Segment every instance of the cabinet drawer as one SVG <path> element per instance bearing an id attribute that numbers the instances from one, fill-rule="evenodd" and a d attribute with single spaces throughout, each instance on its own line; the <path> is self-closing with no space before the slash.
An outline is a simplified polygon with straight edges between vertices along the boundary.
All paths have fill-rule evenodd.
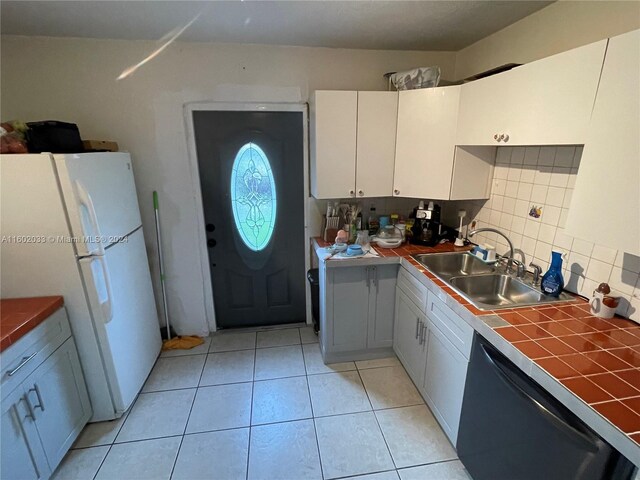
<path id="1" fill-rule="evenodd" d="M 428 289 L 423 285 L 412 275 L 404 268 L 400 268 L 398 276 L 397 285 L 416 305 L 423 313 L 426 313 L 427 300 L 428 296 Z"/>
<path id="2" fill-rule="evenodd" d="M 65 308 L 63 306 L 54 313 L 37 327 L 5 350 L 0 355 L 0 365 L 2 365 L 0 375 L 0 386 L 3 398 L 16 387 L 71 335 L 70 328 Z"/>
<path id="3" fill-rule="evenodd" d="M 436 325 L 439 329 L 456 348 L 468 359 L 470 355 L 473 339 L 474 329 L 448 307 L 433 293 L 429 291 L 427 307 L 427 314 L 431 322 Z"/>

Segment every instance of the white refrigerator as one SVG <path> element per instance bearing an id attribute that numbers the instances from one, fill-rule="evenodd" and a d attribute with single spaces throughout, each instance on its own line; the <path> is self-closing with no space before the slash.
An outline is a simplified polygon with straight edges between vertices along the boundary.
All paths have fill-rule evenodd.
<path id="1" fill-rule="evenodd" d="M 120 417 L 130 406 L 141 389 L 161 349 L 160 327 L 153 292 L 130 156 L 125 153 L 90 153 L 85 154 L 54 154 L 2 155 L 0 166 L 0 232 L 2 236 L 0 251 L 0 287 L 2 297 L 22 297 L 42 295 L 63 295 L 88 387 L 94 412 L 92 422 Z"/>

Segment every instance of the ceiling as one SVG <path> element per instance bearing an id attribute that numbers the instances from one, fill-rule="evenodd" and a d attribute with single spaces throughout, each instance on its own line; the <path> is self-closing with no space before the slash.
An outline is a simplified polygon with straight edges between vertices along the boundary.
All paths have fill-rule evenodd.
<path id="1" fill-rule="evenodd" d="M 6 34 L 96 38 L 157 40 L 177 27 L 182 27 L 200 13 L 199 17 L 182 34 L 179 40 L 199 42 L 246 43 L 368 49 L 457 51 L 552 3 L 548 1 L 502 1 L 498 0 L 434 1 L 211 1 L 4 1 L 0 2 L 1 16 L 1 33 Z"/>

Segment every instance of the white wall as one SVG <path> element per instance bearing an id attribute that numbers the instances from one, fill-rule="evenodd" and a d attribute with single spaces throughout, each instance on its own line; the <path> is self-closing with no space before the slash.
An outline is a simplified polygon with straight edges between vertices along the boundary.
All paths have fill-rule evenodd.
<path id="1" fill-rule="evenodd" d="M 608 282 L 614 295 L 621 297 L 618 314 L 640 321 L 640 258 L 608 247 L 572 237 L 566 234 L 564 229 L 582 153 L 582 146 L 532 147 L 500 147 L 497 154 L 491 197 L 488 201 L 452 202 L 446 206 L 445 217 L 450 223 L 458 208 L 464 208 L 468 213 L 467 222 L 477 221 L 476 228 L 493 227 L 505 233 L 517 248 L 524 252 L 527 264 L 533 262 L 541 266 L 544 274 L 548 268 L 552 249 L 566 254 L 563 264 L 563 274 L 567 290 L 590 298 L 598 284 Z M 471 239 L 476 242 L 486 242 L 496 246 L 499 253 L 504 253 L 509 249 L 503 238 L 492 233 L 481 233 Z M 539 218 L 531 217 L 530 212 L 533 207 L 540 207 L 541 213 Z M 598 229 L 598 219 L 593 218 L 593 228 Z"/>
<path id="2" fill-rule="evenodd" d="M 1 116 L 3 120 L 20 119 L 27 121 L 54 119 L 78 123 L 83 138 L 117 140 L 122 148 L 132 153 L 147 245 L 157 293 L 156 255 L 151 191 L 159 191 L 167 269 L 170 313 L 178 334 L 207 334 L 200 258 L 196 230 L 197 221 L 188 158 L 183 107 L 186 102 L 210 100 L 223 101 L 283 101 L 306 102 L 310 91 L 317 89 L 346 89 L 379 90 L 387 88 L 383 73 L 426 65 L 440 65 L 445 79 L 453 77 L 455 54 L 450 52 L 409 52 L 219 44 L 176 43 L 129 78 L 119 82 L 114 80 L 124 69 L 146 57 L 156 46 L 155 42 L 3 36 L 1 48 Z"/>
<path id="3" fill-rule="evenodd" d="M 455 79 L 462 79 L 477 73 L 508 63 L 526 63 L 574 48 L 640 28 L 640 1 L 584 1 L 560 0 L 485 38 L 459 51 L 456 56 Z"/>

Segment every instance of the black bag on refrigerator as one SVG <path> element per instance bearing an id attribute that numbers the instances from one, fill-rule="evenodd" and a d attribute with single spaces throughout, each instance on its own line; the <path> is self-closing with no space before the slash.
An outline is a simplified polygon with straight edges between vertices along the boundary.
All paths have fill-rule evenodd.
<path id="1" fill-rule="evenodd" d="M 30 153 L 39 153 L 43 152 L 58 153 L 79 153 L 84 152 L 84 149 L 77 124 L 50 120 L 49 121 L 31 122 L 27 123 L 28 128 L 26 136 L 27 146 Z"/>

